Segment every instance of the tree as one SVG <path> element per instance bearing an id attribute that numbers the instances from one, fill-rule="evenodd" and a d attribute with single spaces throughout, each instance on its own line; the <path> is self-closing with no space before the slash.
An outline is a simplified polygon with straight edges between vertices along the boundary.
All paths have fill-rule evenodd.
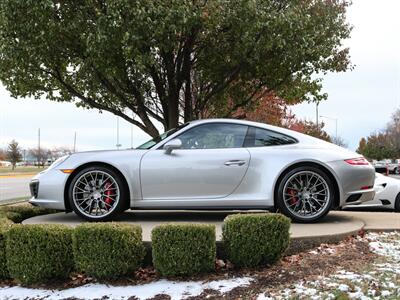
<path id="1" fill-rule="evenodd" d="M 322 121 L 319 125 L 311 121 L 294 119 L 292 121 L 288 123 L 285 127 L 289 128 L 289 129 L 303 133 L 320 139 L 324 140 L 328 142 L 332 142 L 331 138 L 327 132 L 323 130 L 324 124 Z"/>
<path id="2" fill-rule="evenodd" d="M 359 143 L 359 145 L 356 151 L 356 152 L 361 154 L 365 153 L 365 150 L 367 142 L 365 138 L 363 137 L 362 137 Z"/>
<path id="3" fill-rule="evenodd" d="M 38 167 L 43 166 L 45 165 L 46 161 L 52 157 L 51 155 L 51 151 L 49 149 L 43 148 L 31 148 L 33 149 L 29 149 L 29 154 L 36 160 L 37 164 Z"/>
<path id="4" fill-rule="evenodd" d="M 17 163 L 21 161 L 22 157 L 21 151 L 18 143 L 14 140 L 12 140 L 9 144 L 7 150 L 7 159 L 11 162 L 12 166 L 12 170 L 14 170 L 16 166 Z"/>
<path id="5" fill-rule="evenodd" d="M 394 149 L 391 144 L 389 136 L 385 133 L 373 133 L 367 138 L 365 146 L 358 149 L 359 153 L 370 159 L 376 159 L 378 160 L 395 158 L 395 153 Z M 360 143 L 361 145 L 361 140 Z"/>
<path id="6" fill-rule="evenodd" d="M 259 98 L 273 92 L 286 101 L 319 101 L 327 96 L 321 92 L 321 80 L 317 74 L 346 71 L 350 66 L 348 49 L 342 46 L 342 40 L 348 38 L 351 29 L 345 18 L 349 0 L 240 0 L 236 1 L 164 0 L 121 1 L 109 0 L 90 1 L 54 0 L 1 0 L 0 5 L 0 79 L 13 97 L 45 97 L 50 100 L 74 102 L 77 106 L 111 112 L 134 124 L 152 136 L 158 135 L 157 123 L 161 123 L 165 130 L 177 126 L 179 122 L 200 118 L 205 111 L 221 117 L 228 117 L 239 108 L 248 108 Z M 233 105 L 226 105 L 233 100 Z"/>
<path id="7" fill-rule="evenodd" d="M 332 143 L 341 147 L 347 148 L 348 146 L 346 142 L 342 137 L 338 136 L 333 136 L 335 137 L 331 137 L 331 141 Z"/>
<path id="8" fill-rule="evenodd" d="M 0 149 L 0 161 L 2 161 L 6 160 L 6 152 L 2 149 Z"/>
<path id="9" fill-rule="evenodd" d="M 393 158 L 396 159 L 400 158 L 400 109 L 397 109 L 392 115 L 391 120 L 387 125 L 386 129 L 386 133 L 388 137 L 388 141 L 393 152 Z"/>
<path id="10" fill-rule="evenodd" d="M 50 154 L 50 158 L 53 162 L 54 161 L 59 158 L 63 156 L 72 154 L 74 150 L 68 147 L 55 147 L 50 150 L 49 149 Z"/>
<path id="11" fill-rule="evenodd" d="M 260 98 L 257 103 L 254 104 L 254 107 L 246 108 L 240 108 L 231 114 L 233 118 L 250 120 L 251 121 L 259 122 L 277 126 L 285 126 L 285 124 L 295 117 L 290 110 L 286 101 L 272 93 L 270 93 Z M 206 117 L 218 117 L 213 115 L 209 115 Z M 233 100 L 228 104 L 233 106 Z"/>
<path id="12" fill-rule="evenodd" d="M 400 109 L 397 109 L 392 115 L 390 120 L 387 125 L 385 129 L 380 132 L 371 134 L 365 139 L 364 137 L 360 140 L 359 145 L 357 152 L 371 159 L 375 159 L 379 160 L 386 159 L 396 159 L 400 158 Z"/>

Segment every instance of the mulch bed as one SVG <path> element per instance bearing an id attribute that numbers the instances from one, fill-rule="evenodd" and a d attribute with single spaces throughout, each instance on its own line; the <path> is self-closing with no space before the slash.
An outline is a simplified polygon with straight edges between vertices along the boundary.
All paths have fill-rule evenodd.
<path id="1" fill-rule="evenodd" d="M 235 276 L 250 276 L 256 279 L 250 286 L 236 288 L 223 295 L 204 292 L 200 296 L 188 298 L 192 300 L 205 299 L 256 299 L 259 294 L 268 290 L 277 290 L 283 287 L 288 287 L 292 284 L 304 280 L 312 281 L 319 276 L 326 276 L 340 269 L 356 272 L 361 270 L 376 259 L 377 255 L 371 252 L 367 242 L 357 240 L 356 238 L 350 237 L 341 243 L 336 245 L 323 244 L 319 247 L 315 249 L 295 255 L 284 257 L 281 262 L 275 265 L 261 269 L 251 270 L 244 270 L 235 274 Z"/>

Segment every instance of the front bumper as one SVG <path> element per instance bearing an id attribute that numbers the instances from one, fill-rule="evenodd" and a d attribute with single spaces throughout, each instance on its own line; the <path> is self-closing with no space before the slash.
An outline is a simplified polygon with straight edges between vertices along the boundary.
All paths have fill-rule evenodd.
<path id="1" fill-rule="evenodd" d="M 33 178 L 30 183 L 31 197 L 29 201 L 32 205 L 48 208 L 60 210 L 65 210 L 64 195 L 64 190 L 66 182 L 68 178 L 68 174 L 63 174 L 60 170 L 56 169 L 52 169 L 40 173 Z"/>

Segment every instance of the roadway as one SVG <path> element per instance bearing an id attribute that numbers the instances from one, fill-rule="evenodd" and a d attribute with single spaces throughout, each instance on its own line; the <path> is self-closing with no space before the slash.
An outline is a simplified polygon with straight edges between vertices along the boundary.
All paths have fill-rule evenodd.
<path id="1" fill-rule="evenodd" d="M 27 198 L 30 196 L 29 183 L 31 179 L 34 175 L 28 174 L 21 175 L 0 175 L 0 203 L 8 200 L 22 198 L 26 197 Z"/>

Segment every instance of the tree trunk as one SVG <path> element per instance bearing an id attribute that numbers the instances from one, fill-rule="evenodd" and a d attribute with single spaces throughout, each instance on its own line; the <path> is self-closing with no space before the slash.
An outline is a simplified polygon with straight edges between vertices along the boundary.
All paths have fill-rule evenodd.
<path id="1" fill-rule="evenodd" d="M 168 130 L 178 127 L 179 123 L 179 100 L 177 95 L 172 95 L 171 97 L 170 95 L 168 106 Z"/>

